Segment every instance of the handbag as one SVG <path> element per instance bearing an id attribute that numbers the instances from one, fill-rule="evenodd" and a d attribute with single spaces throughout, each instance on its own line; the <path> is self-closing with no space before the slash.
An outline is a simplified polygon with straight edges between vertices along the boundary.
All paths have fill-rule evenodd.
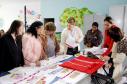
<path id="1" fill-rule="evenodd" d="M 114 79 L 106 75 L 105 75 L 98 73 L 94 73 L 96 74 L 92 74 L 91 77 L 93 84 L 115 84 Z M 87 55 L 89 58 L 95 59 L 99 59 L 97 56 L 90 52 L 88 52 Z M 106 74 L 108 74 L 107 71 L 106 71 L 104 66 L 103 65 L 103 69 Z"/>
<path id="2" fill-rule="evenodd" d="M 113 81 L 115 80 L 113 79 L 112 78 L 102 74 L 98 73 L 95 74 L 91 76 L 92 80 L 93 82 L 94 80 L 94 84 L 117 84 Z"/>

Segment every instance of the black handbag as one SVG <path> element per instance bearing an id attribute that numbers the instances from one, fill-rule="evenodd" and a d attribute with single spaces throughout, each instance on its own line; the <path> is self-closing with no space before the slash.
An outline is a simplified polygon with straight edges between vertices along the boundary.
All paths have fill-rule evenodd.
<path id="1" fill-rule="evenodd" d="M 91 76 L 93 83 L 91 84 L 117 84 L 114 82 L 114 78 L 113 80 L 112 78 L 102 74 L 98 73 L 95 74 Z"/>
<path id="2" fill-rule="evenodd" d="M 107 76 L 108 75 L 107 71 L 106 71 L 104 66 L 103 65 L 103 69 L 107 75 L 104 75 L 99 73 L 95 73 L 91 75 L 91 80 L 92 78 L 91 83 L 94 84 L 117 84 L 113 81 L 115 80 L 111 77 Z M 88 52 L 87 55 L 89 58 L 95 59 L 99 59 L 97 56 L 90 52 Z"/>

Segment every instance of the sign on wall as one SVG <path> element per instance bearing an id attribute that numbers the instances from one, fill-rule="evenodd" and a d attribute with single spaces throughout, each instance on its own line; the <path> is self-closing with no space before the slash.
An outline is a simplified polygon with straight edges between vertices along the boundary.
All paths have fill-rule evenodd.
<path id="1" fill-rule="evenodd" d="M 27 18 L 26 16 L 27 22 L 27 24 L 30 25 L 33 21 L 40 20 L 41 20 L 41 16 L 40 3 L 39 1 L 30 2 L 22 3 L 22 1 L 19 3 L 15 3 L 17 4 L 8 2 L 0 4 L 1 5 L 0 8 L 0 27 L 3 27 L 0 29 L 4 29 L 6 31 L 8 30 L 13 20 L 17 19 L 23 21 L 24 23 L 24 8 L 25 4 L 27 8 L 26 14 L 27 12 Z"/>

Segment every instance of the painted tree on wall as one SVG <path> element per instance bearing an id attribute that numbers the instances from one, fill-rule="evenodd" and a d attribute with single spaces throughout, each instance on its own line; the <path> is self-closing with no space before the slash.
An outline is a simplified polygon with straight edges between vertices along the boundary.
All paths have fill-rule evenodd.
<path id="1" fill-rule="evenodd" d="M 63 12 L 60 17 L 60 22 L 63 27 L 65 27 L 67 24 L 67 19 L 70 17 L 74 17 L 76 21 L 76 25 L 81 27 L 81 25 L 82 27 L 84 23 L 83 22 L 83 18 L 85 14 L 93 14 L 93 12 L 89 10 L 89 9 L 84 7 L 84 8 L 79 9 L 74 7 L 70 7 L 72 8 L 66 8 Z"/>

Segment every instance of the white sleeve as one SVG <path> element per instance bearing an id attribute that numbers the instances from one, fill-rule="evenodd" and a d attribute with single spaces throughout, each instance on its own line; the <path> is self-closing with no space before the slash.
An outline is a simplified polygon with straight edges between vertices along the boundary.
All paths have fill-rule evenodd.
<path id="1" fill-rule="evenodd" d="M 83 40 L 84 36 L 80 28 L 78 28 L 78 32 L 79 36 L 78 41 L 79 43 Z"/>
<path id="2" fill-rule="evenodd" d="M 66 30 L 64 29 L 61 34 L 61 45 L 64 45 L 66 41 Z"/>
<path id="3" fill-rule="evenodd" d="M 115 58 L 113 59 L 114 63 L 122 64 L 124 61 L 126 57 L 127 56 L 123 53 L 117 53 Z"/>
<path id="4" fill-rule="evenodd" d="M 67 47 L 65 43 L 67 38 L 67 33 L 66 29 L 64 29 L 61 34 L 61 43 L 60 44 L 62 49 L 61 52 L 64 52 L 65 55 L 67 51 Z"/>

